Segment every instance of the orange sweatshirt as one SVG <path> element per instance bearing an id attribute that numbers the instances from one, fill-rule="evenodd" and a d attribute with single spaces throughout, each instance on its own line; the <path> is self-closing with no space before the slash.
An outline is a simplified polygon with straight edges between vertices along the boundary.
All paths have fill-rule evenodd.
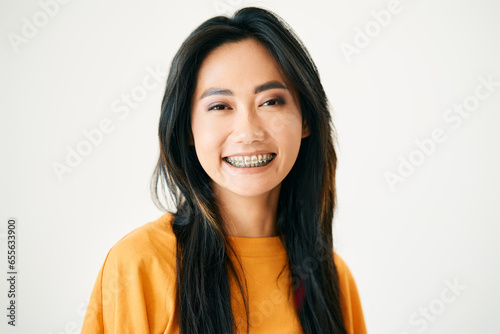
<path id="1" fill-rule="evenodd" d="M 175 302 L 176 286 L 176 239 L 171 227 L 172 214 L 166 213 L 155 221 L 145 224 L 126 235 L 111 248 L 98 274 L 86 312 L 81 333 L 85 334 L 110 333 L 158 333 L 171 334 L 179 332 L 178 321 L 179 312 Z M 287 262 L 286 251 L 279 236 L 258 238 L 229 237 L 231 244 L 235 247 L 244 269 L 248 288 L 250 327 L 250 333 L 302 333 L 298 317 L 295 308 L 289 275 L 286 269 L 277 277 Z M 334 252 L 334 258 L 339 275 L 344 321 L 349 334 L 365 334 L 366 330 L 358 292 L 352 274 L 342 259 Z M 231 275 L 232 310 L 238 327 L 242 333 L 246 333 L 246 317 L 239 289 Z"/>

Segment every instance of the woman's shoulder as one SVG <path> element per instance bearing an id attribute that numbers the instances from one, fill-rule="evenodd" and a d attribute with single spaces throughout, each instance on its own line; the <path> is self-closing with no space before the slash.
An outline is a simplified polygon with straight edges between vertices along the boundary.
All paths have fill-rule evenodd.
<path id="1" fill-rule="evenodd" d="M 334 260 L 337 270 L 340 291 L 341 293 L 341 305 L 345 323 L 348 333 L 358 333 L 362 334 L 366 333 L 366 329 L 361 302 L 356 284 L 353 276 L 346 262 L 334 251 Z"/>
<path id="2" fill-rule="evenodd" d="M 132 262 L 142 261 L 147 258 L 148 259 L 167 256 L 170 261 L 173 255 L 175 260 L 176 239 L 171 226 L 174 217 L 172 213 L 166 212 L 156 220 L 148 222 L 136 228 L 124 236 L 111 247 L 106 258 L 106 262 L 124 263 L 128 264 Z"/>
<path id="3" fill-rule="evenodd" d="M 346 263 L 340 255 L 336 252 L 334 252 L 334 260 L 337 270 L 339 278 L 347 276 L 351 276 L 352 278 L 352 275 Z"/>
<path id="4" fill-rule="evenodd" d="M 134 332 L 135 333 L 158 332 L 166 327 L 174 315 L 175 297 L 176 257 L 176 241 L 170 224 L 174 215 L 166 213 L 158 219 L 144 224 L 125 235 L 110 249 L 98 274 L 87 309 L 81 333 L 101 333 L 105 332 L 116 333 Z"/>
<path id="5" fill-rule="evenodd" d="M 352 290 L 357 288 L 355 283 L 354 278 L 348 266 L 341 256 L 334 251 L 334 260 L 337 271 L 338 278 L 341 289 L 343 293 L 352 292 Z"/>

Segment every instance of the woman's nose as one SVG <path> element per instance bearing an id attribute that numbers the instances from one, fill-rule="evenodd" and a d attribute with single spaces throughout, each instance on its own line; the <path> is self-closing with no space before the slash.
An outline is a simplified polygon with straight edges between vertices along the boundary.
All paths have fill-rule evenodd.
<path id="1" fill-rule="evenodd" d="M 265 135 L 265 131 L 263 127 L 262 121 L 259 117 L 256 110 L 248 108 L 240 109 L 235 115 L 233 133 L 232 137 L 234 142 L 245 143 L 251 143 L 255 141 L 260 141 L 264 139 Z"/>

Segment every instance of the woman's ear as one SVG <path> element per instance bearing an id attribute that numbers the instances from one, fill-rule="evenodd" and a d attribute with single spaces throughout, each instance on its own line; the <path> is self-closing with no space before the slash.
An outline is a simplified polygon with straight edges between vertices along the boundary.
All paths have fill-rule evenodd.
<path id="1" fill-rule="evenodd" d="M 304 119 L 302 129 L 302 137 L 300 138 L 304 138 L 310 135 L 310 129 L 306 121 Z"/>

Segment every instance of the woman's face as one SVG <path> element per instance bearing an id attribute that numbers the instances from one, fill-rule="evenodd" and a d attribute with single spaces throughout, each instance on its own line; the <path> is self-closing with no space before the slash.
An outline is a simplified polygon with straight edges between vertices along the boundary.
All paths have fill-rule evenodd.
<path id="1" fill-rule="evenodd" d="M 300 148 L 301 139 L 310 134 L 307 125 L 303 127 L 301 113 L 297 96 L 290 84 L 285 82 L 274 59 L 263 45 L 251 38 L 235 43 L 227 43 L 215 49 L 204 59 L 198 74 L 195 92 L 192 100 L 191 121 L 195 151 L 202 166 L 212 181 L 211 187 L 216 195 L 224 192 L 231 196 L 237 195 L 250 197 L 266 194 L 278 187 L 294 165 Z M 246 167 L 245 161 L 251 163 Z"/>

